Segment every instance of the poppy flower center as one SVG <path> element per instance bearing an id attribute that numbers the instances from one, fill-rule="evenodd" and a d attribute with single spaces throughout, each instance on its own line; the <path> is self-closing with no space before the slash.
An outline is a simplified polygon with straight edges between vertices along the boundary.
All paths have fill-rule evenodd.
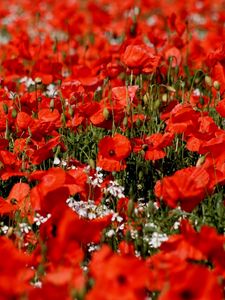
<path id="1" fill-rule="evenodd" d="M 142 150 L 147 151 L 148 149 L 148 145 L 147 144 L 143 144 L 142 146 Z"/>
<path id="2" fill-rule="evenodd" d="M 125 276 L 123 275 L 118 275 L 117 279 L 119 283 L 119 284 L 124 285 L 126 282 L 127 281 Z"/>
<path id="3" fill-rule="evenodd" d="M 194 298 L 193 296 L 194 296 L 192 292 L 188 290 L 183 290 L 180 295 L 181 297 L 181 299 L 186 300 L 190 300 Z"/>
<path id="4" fill-rule="evenodd" d="M 112 156 L 110 157 L 115 156 L 115 150 L 111 149 L 109 152 L 109 156 Z"/>

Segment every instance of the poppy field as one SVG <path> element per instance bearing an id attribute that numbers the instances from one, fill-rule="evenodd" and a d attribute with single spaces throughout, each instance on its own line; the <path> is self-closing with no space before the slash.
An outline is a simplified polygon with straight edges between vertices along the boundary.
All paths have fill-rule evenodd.
<path id="1" fill-rule="evenodd" d="M 225 69 L 225 0 L 180 1 L 176 0 L 62 0 L 0 0 L 0 269 L 0 300 L 85 300 L 216 300 L 225 299 Z"/>

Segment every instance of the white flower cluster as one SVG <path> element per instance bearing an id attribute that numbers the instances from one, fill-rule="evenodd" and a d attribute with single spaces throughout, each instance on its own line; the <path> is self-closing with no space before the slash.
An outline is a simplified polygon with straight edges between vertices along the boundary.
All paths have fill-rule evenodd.
<path id="1" fill-rule="evenodd" d="M 57 156 L 54 158 L 53 165 L 57 165 L 64 166 L 64 167 L 67 166 L 67 162 L 64 160 L 60 160 Z"/>
<path id="2" fill-rule="evenodd" d="M 35 83 L 32 78 L 25 76 L 26 77 L 22 77 L 19 81 L 20 83 L 24 83 L 26 87 L 27 88 L 28 88 L 33 85 L 35 85 Z"/>
<path id="3" fill-rule="evenodd" d="M 124 192 L 124 187 L 120 186 L 117 182 L 118 181 L 111 181 L 110 180 L 109 185 L 106 189 L 106 193 L 107 192 L 111 195 L 120 199 L 120 198 L 124 198 L 126 196 L 122 193 Z"/>
<path id="4" fill-rule="evenodd" d="M 1 233 L 6 234 L 8 233 L 9 227 L 6 225 L 4 225 L 0 228 L 1 232 Z"/>
<path id="5" fill-rule="evenodd" d="M 163 233 L 153 232 L 152 236 L 151 237 L 148 241 L 149 246 L 153 248 L 157 248 L 160 247 L 160 246 L 163 242 L 168 240 L 168 236 L 167 235 Z"/>
<path id="6" fill-rule="evenodd" d="M 30 229 L 31 231 L 31 226 L 28 224 L 24 222 L 19 224 L 19 228 L 21 233 L 27 233 L 25 234 L 29 233 Z"/>
<path id="7" fill-rule="evenodd" d="M 42 216 L 38 213 L 36 213 L 36 215 L 34 219 L 35 224 L 38 226 L 42 225 L 41 224 L 46 222 L 51 216 L 51 214 L 47 214 L 47 216 L 45 217 Z"/>
<path id="8" fill-rule="evenodd" d="M 88 252 L 90 253 L 96 251 L 100 249 L 100 245 L 96 245 L 92 243 L 91 243 L 87 245 L 88 247 Z"/>
<path id="9" fill-rule="evenodd" d="M 49 97 L 54 97 L 58 95 L 58 92 L 56 86 L 53 84 L 49 84 L 47 87 L 45 94 Z"/>
<path id="10" fill-rule="evenodd" d="M 66 202 L 68 206 L 80 216 L 89 219 L 93 219 L 107 215 L 113 212 L 112 210 L 108 209 L 108 207 L 104 205 L 99 205 L 97 206 L 93 200 L 85 201 L 77 201 L 71 197 L 72 198 L 68 198 Z"/>
<path id="11" fill-rule="evenodd" d="M 99 188 L 103 182 L 103 174 L 101 173 L 102 169 L 103 168 L 97 167 L 96 168 L 96 174 L 95 172 L 94 176 L 89 176 L 89 179 L 92 186 L 94 187 L 98 186 Z"/>

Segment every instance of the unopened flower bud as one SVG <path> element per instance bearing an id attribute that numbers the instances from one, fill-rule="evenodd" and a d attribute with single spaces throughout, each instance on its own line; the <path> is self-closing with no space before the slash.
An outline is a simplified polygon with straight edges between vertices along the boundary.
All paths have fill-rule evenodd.
<path id="1" fill-rule="evenodd" d="M 106 108 L 104 108 L 103 111 L 103 118 L 104 116 L 105 120 L 109 120 L 110 118 L 110 113 L 108 109 Z"/>
<path id="2" fill-rule="evenodd" d="M 209 85 L 207 86 L 212 87 L 213 84 L 212 79 L 210 76 L 205 76 L 205 81 L 206 85 Z"/>
<path id="3" fill-rule="evenodd" d="M 14 107 L 11 114 L 12 116 L 12 118 L 16 118 L 17 116 L 17 112 L 15 108 Z"/>
<path id="4" fill-rule="evenodd" d="M 213 84 L 214 88 L 218 91 L 220 90 L 220 83 L 218 81 L 214 81 Z"/>

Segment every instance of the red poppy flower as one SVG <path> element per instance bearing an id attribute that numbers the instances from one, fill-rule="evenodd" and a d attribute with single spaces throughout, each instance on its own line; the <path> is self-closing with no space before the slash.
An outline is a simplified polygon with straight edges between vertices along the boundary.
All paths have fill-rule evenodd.
<path id="1" fill-rule="evenodd" d="M 159 300 L 184 300 L 188 299 L 192 300 L 197 299 L 211 300 L 212 299 L 219 300 L 223 299 L 222 294 L 222 287 L 219 285 L 218 280 L 214 273 L 205 267 L 200 265 L 187 265 L 184 269 L 177 272 L 173 273 L 169 281 L 169 284 L 165 286 L 159 297 Z"/>
<path id="2" fill-rule="evenodd" d="M 110 171 L 120 171 L 126 168 L 126 164 L 125 159 L 130 155 L 131 151 L 131 144 L 128 138 L 120 134 L 115 134 L 114 137 L 107 136 L 102 139 L 99 143 L 99 146 L 98 144 L 99 150 L 97 160 L 97 165 L 103 169 L 103 170 Z"/>
<path id="3" fill-rule="evenodd" d="M 216 107 L 216 111 L 220 114 L 221 117 L 225 118 L 225 98 L 220 101 L 219 102 Z"/>
<path id="4" fill-rule="evenodd" d="M 144 153 L 144 158 L 147 160 L 157 160 L 162 158 L 166 156 L 166 153 L 162 149 L 170 145 L 171 145 L 174 135 L 170 133 L 160 134 L 162 133 L 155 133 L 150 136 L 146 137 L 142 138 L 144 139 L 137 138 L 131 139 L 134 144 L 133 151 L 136 152 L 143 150 L 145 154 Z"/>
<path id="5" fill-rule="evenodd" d="M 95 285 L 93 289 L 89 292 L 87 296 L 87 300 L 92 300 L 96 299 L 103 300 L 113 300 L 120 299 L 122 294 L 122 299 L 129 300 L 146 299 L 145 288 L 147 287 L 148 279 L 149 272 L 145 263 L 145 262 L 139 259 L 132 255 L 120 255 L 114 254 L 107 246 L 103 246 L 101 250 L 95 253 L 90 264 L 90 271 L 95 280 Z"/>
<path id="6" fill-rule="evenodd" d="M 5 237 L 0 237 L 0 256 L 3 258 L 7 255 L 7 259 L 1 259 L 0 264 L 0 288 L 1 294 L 0 299 L 8 299 L 12 298 L 17 299 L 25 293 L 29 287 L 30 283 L 29 282 L 34 275 L 34 273 L 31 269 L 27 267 L 31 261 L 32 258 L 16 249 L 12 241 Z"/>
<path id="7" fill-rule="evenodd" d="M 143 72 L 146 73 L 151 73 L 155 71 L 159 64 L 160 58 L 160 56 L 154 55 L 152 49 L 144 44 L 135 45 L 128 45 L 125 50 L 121 57 L 121 60 L 128 68 L 133 69 L 138 69 Z"/>
<path id="8" fill-rule="evenodd" d="M 170 207 L 175 208 L 179 202 L 182 209 L 189 212 L 193 210 L 204 198 L 207 194 L 209 188 L 210 182 L 210 178 L 208 173 L 201 167 L 190 167 L 178 171 L 173 175 L 168 177 L 164 177 L 161 181 L 157 181 L 155 188 L 155 194 L 158 198 L 162 198 Z"/>
<path id="9" fill-rule="evenodd" d="M 56 136 L 58 137 L 53 138 L 47 142 L 45 142 L 47 143 L 32 153 L 31 157 L 33 165 L 37 165 L 39 164 L 45 160 L 53 156 L 53 152 L 52 149 L 60 144 L 60 136 Z"/>

